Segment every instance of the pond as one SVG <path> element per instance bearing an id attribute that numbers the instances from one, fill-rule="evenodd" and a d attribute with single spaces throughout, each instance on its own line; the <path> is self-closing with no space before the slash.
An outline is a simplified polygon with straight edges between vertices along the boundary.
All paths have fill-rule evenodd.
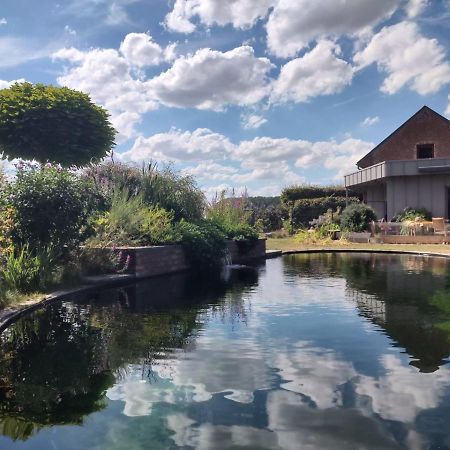
<path id="1" fill-rule="evenodd" d="M 103 290 L 55 304 L 18 321 L 0 336 L 0 449 L 11 450 L 274 449 L 450 449 L 450 325 L 450 265 L 447 259 L 410 256 L 341 253 L 333 254 L 292 255 L 223 274 L 221 278 L 200 279 L 187 274 L 152 279 L 129 286 Z"/>

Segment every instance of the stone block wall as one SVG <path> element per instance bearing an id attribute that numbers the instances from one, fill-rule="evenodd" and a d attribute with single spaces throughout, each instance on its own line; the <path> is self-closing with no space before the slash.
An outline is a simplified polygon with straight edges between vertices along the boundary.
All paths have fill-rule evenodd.
<path id="1" fill-rule="evenodd" d="M 242 250 L 238 243 L 234 241 L 228 241 L 227 244 L 228 250 L 231 256 L 232 262 L 234 264 L 243 264 L 252 260 L 260 258 L 265 257 L 266 249 L 266 239 L 259 239 L 254 246 L 247 250 Z"/>
<path id="2" fill-rule="evenodd" d="M 191 269 L 181 245 L 167 245 L 165 246 L 123 248 L 117 249 L 130 256 L 131 258 L 127 273 L 134 274 L 138 277 L 142 278 L 174 273 L 185 271 Z M 233 264 L 243 264 L 252 260 L 265 257 L 266 249 L 266 243 L 265 239 L 260 239 L 249 249 L 244 249 L 232 240 L 227 242 L 228 248 Z"/>

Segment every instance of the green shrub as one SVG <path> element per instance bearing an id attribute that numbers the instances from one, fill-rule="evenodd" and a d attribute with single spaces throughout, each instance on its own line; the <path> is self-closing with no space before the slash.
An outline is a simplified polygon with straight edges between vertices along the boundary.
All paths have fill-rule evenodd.
<path id="1" fill-rule="evenodd" d="M 56 248 L 77 245 L 84 237 L 89 216 L 95 208 L 92 195 L 92 186 L 84 180 L 67 170 L 56 167 L 46 167 L 26 166 L 18 168 L 16 179 L 7 189 L 7 204 L 13 209 L 14 219 L 14 228 L 12 235 L 14 242 L 22 245 L 28 244 L 32 247 L 44 247 L 50 245 Z"/>
<path id="2" fill-rule="evenodd" d="M 156 245 L 176 242 L 178 238 L 174 231 L 173 224 L 173 214 L 157 206 L 150 207 L 146 205 L 141 194 L 134 196 L 130 196 L 127 190 L 116 190 L 113 195 L 112 202 L 110 210 L 106 212 L 94 221 L 95 236 L 90 239 L 90 245 L 97 243 L 102 246 L 123 246 Z"/>
<path id="3" fill-rule="evenodd" d="M 297 200 L 294 204 L 292 210 L 292 221 L 294 228 L 307 227 L 309 226 L 311 221 L 326 213 L 329 209 L 336 211 L 337 209 L 346 207 L 347 202 L 352 203 L 358 202 L 358 199 L 353 197 L 347 199 L 344 197 L 326 197 L 322 198 L 318 198 Z"/>
<path id="4" fill-rule="evenodd" d="M 422 220 L 431 221 L 432 217 L 430 212 L 424 208 L 415 209 L 407 207 L 400 213 L 396 215 L 393 219 L 394 223 L 395 222 L 413 221 L 417 218 Z"/>
<path id="5" fill-rule="evenodd" d="M 182 245 L 185 250 L 188 259 L 194 269 L 202 269 L 207 268 L 211 269 L 220 267 L 223 259 L 226 253 L 226 236 L 222 229 L 213 221 L 206 220 L 196 223 L 190 223 L 184 220 L 182 220 L 175 225 L 177 234 L 180 236 Z"/>
<path id="6" fill-rule="evenodd" d="M 220 196 L 213 201 L 208 209 L 207 215 L 208 219 L 217 225 L 223 232 L 227 239 L 236 241 L 241 249 L 251 248 L 259 236 L 257 229 L 253 226 L 249 224 L 252 213 L 248 206 L 248 202 L 245 196 L 229 198 L 225 197 L 227 191 L 223 191 Z"/>
<path id="7" fill-rule="evenodd" d="M 42 163 L 53 162 L 67 167 L 74 166 L 82 166 L 105 157 L 114 144 L 115 131 L 108 119 L 108 113 L 102 108 L 92 103 L 88 95 L 65 87 L 46 86 L 42 84 L 17 83 L 9 88 L 0 90 L 0 152 L 11 160 L 15 158 L 38 161 Z"/>
<path id="8" fill-rule="evenodd" d="M 371 222 L 376 220 L 376 214 L 371 208 L 366 205 L 362 203 L 355 203 L 350 205 L 344 209 L 341 215 L 341 229 L 352 232 L 362 232 L 368 230 L 369 226 Z"/>
<path id="9" fill-rule="evenodd" d="M 10 250 L 6 256 L 2 270 L 0 274 L 2 289 L 9 291 L 21 293 L 27 293 L 46 290 L 51 285 L 56 267 L 56 255 L 51 247 L 47 247 L 40 249 L 32 249 L 27 244 Z"/>

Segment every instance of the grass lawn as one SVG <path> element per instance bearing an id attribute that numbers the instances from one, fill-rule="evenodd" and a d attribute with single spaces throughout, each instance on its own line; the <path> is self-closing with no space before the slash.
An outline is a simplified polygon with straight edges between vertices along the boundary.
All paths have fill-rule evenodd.
<path id="1" fill-rule="evenodd" d="M 267 250 L 280 250 L 285 251 L 300 250 L 323 249 L 343 249 L 370 250 L 413 251 L 448 254 L 450 256 L 450 245 L 436 244 L 376 244 L 368 243 L 366 244 L 352 243 L 345 241 L 330 241 L 325 244 L 300 244 L 292 237 L 288 237 L 286 238 L 272 239 L 268 238 L 266 242 Z"/>

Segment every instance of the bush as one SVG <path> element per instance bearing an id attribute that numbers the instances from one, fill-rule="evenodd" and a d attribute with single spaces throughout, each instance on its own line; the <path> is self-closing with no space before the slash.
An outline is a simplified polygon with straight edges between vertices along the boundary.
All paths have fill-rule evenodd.
<path id="1" fill-rule="evenodd" d="M 10 184 L 7 189 L 6 202 L 13 211 L 14 219 L 14 227 L 12 234 L 14 242 L 23 245 L 28 244 L 32 247 L 45 247 L 49 245 L 61 249 L 65 246 L 73 246 L 78 244 L 84 237 L 89 216 L 95 208 L 92 195 L 92 186 L 88 183 L 69 171 L 55 167 L 43 167 L 28 166 L 18 168 L 15 182 Z"/>
<path id="2" fill-rule="evenodd" d="M 262 232 L 271 232 L 279 230 L 283 227 L 283 220 L 288 216 L 288 212 L 285 206 L 279 205 L 272 205 L 265 207 L 253 207 L 251 221 L 250 223 L 257 227 Z"/>
<path id="3" fill-rule="evenodd" d="M 52 248 L 48 247 L 41 249 L 31 249 L 28 245 L 24 245 L 15 249 L 11 249 L 6 256 L 2 270 L 0 274 L 2 290 L 23 293 L 28 293 L 46 290 L 51 284 L 53 280 L 53 275 L 56 269 L 56 256 Z"/>
<path id="4" fill-rule="evenodd" d="M 422 220 L 431 221 L 432 217 L 430 212 L 424 208 L 415 209 L 407 207 L 400 213 L 396 215 L 393 219 L 394 223 L 395 222 L 413 221 L 417 218 Z"/>
<path id="5" fill-rule="evenodd" d="M 311 221 L 324 214 L 330 209 L 334 211 L 340 208 L 345 208 L 348 200 L 349 203 L 354 203 L 360 201 L 356 198 L 334 197 L 327 197 L 325 198 L 320 198 L 297 200 L 294 204 L 292 210 L 292 221 L 294 228 L 304 227 L 308 227 Z"/>
<path id="6" fill-rule="evenodd" d="M 0 152 L 11 160 L 15 158 L 38 161 L 42 163 L 58 163 L 64 166 L 82 166 L 105 157 L 114 144 L 115 131 L 108 119 L 108 113 L 102 108 L 92 103 L 88 95 L 65 87 L 58 87 L 27 83 L 17 83 L 9 88 L 0 90 Z"/>
<path id="7" fill-rule="evenodd" d="M 97 244 L 104 246 L 122 246 L 155 245 L 173 243 L 178 240 L 179 236 L 175 234 L 172 224 L 173 220 L 173 214 L 157 206 L 150 207 L 146 205 L 141 194 L 134 196 L 130 196 L 127 190 L 116 190 L 113 195 L 112 202 L 110 210 L 106 212 L 94 221 L 95 236 L 89 240 L 90 245 Z"/>
<path id="8" fill-rule="evenodd" d="M 196 223 L 190 223 L 182 219 L 175 227 L 177 233 L 181 238 L 182 245 L 185 250 L 188 259 L 194 269 L 206 268 L 212 269 L 220 267 L 223 259 L 226 253 L 226 236 L 222 229 L 217 224 L 212 221 L 206 220 Z"/>
<path id="9" fill-rule="evenodd" d="M 238 198 L 234 197 L 225 199 L 226 191 L 222 191 L 221 195 L 212 202 L 208 210 L 207 217 L 221 229 L 225 235 L 227 239 L 237 241 L 240 251 L 244 251 L 252 247 L 260 236 L 257 229 L 249 224 L 252 213 L 249 209 L 247 199 L 244 195 Z"/>
<path id="10" fill-rule="evenodd" d="M 376 220 L 376 214 L 371 208 L 364 204 L 360 203 L 354 203 L 345 208 L 342 213 L 341 218 L 341 229 L 352 232 L 362 232 L 367 231 L 371 222 Z"/>

